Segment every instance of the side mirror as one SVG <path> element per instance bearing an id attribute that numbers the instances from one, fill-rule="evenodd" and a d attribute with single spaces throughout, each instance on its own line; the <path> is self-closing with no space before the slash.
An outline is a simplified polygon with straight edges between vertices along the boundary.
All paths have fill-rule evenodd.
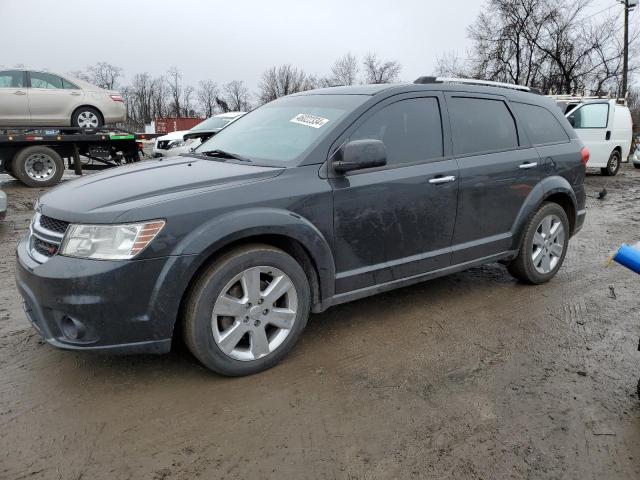
<path id="1" fill-rule="evenodd" d="M 386 148 L 383 142 L 379 140 L 368 139 L 351 141 L 342 146 L 336 153 L 332 162 L 332 167 L 336 172 L 343 173 L 350 171 L 355 170 L 385 166 L 387 162 Z"/>

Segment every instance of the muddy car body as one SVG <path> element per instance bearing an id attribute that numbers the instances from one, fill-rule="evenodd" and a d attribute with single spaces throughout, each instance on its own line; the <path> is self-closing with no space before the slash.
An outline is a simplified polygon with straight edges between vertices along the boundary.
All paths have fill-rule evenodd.
<path id="1" fill-rule="evenodd" d="M 128 352 L 167 352 L 180 329 L 193 353 L 209 368 L 227 375 L 251 374 L 276 364 L 295 343 L 306 323 L 309 311 L 320 312 L 331 306 L 490 262 L 505 262 L 516 277 L 534 284 L 552 279 L 563 261 L 570 237 L 581 228 L 585 216 L 584 165 L 588 157 L 576 135 L 551 100 L 532 93 L 497 87 L 434 82 L 422 84 L 341 87 L 312 91 L 280 99 L 245 115 L 202 145 L 196 155 L 153 160 L 69 182 L 40 197 L 29 235 L 18 244 L 17 282 L 29 318 L 50 344 L 68 349 Z M 95 238 L 114 246 L 103 253 Z M 109 235 L 121 235 L 122 243 L 111 242 Z M 115 258 L 124 247 L 127 259 Z"/>

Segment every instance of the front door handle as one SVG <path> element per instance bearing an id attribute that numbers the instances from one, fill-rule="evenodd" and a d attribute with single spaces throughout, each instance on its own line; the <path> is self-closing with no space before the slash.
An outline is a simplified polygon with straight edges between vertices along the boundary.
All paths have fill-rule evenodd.
<path id="1" fill-rule="evenodd" d="M 429 183 L 432 184 L 440 184 L 452 182 L 456 180 L 456 176 L 439 176 L 441 177 L 436 177 L 429 179 Z"/>
<path id="2" fill-rule="evenodd" d="M 605 138 L 608 142 L 611 138 L 611 131 L 607 131 L 605 137 Z"/>
<path id="3" fill-rule="evenodd" d="M 78 92 L 71 92 L 70 94 L 74 96 L 79 96 L 82 94 Z"/>
<path id="4" fill-rule="evenodd" d="M 26 95 L 26 92 L 18 90 L 14 92 L 15 95 L 19 95 L 21 96 Z"/>
<path id="5" fill-rule="evenodd" d="M 534 168 L 538 166 L 538 163 L 536 162 L 528 162 L 526 163 L 520 164 L 519 167 L 521 169 L 530 169 Z"/>

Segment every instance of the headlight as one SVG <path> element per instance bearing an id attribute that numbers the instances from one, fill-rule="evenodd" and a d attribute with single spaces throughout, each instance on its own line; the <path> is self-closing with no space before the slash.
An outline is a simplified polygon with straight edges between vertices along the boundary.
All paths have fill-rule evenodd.
<path id="1" fill-rule="evenodd" d="M 60 255 L 82 258 L 112 260 L 124 260 L 133 258 L 143 250 L 158 234 L 165 224 L 165 220 L 155 220 L 150 222 L 119 225 L 81 225 L 73 224 L 68 226 L 60 251 Z"/>
<path id="2" fill-rule="evenodd" d="M 186 143 L 185 142 L 184 140 L 176 140 L 174 141 L 173 141 L 169 144 L 168 149 L 170 149 L 182 146 Z"/>

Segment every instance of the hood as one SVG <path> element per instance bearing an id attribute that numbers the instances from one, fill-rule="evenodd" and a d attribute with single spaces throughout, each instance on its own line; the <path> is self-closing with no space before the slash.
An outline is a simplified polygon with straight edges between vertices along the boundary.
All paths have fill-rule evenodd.
<path id="1" fill-rule="evenodd" d="M 184 135 L 185 134 L 189 132 L 189 130 L 181 130 L 183 131 L 179 131 L 171 132 L 163 136 L 157 137 L 156 141 L 174 140 L 178 139 L 182 139 Z"/>
<path id="2" fill-rule="evenodd" d="M 38 208 L 42 214 L 58 219 L 71 222 L 102 223 L 113 223 L 125 213 L 145 206 L 191 195 L 201 194 L 216 190 L 228 188 L 273 177 L 282 172 L 284 168 L 277 168 L 217 161 L 192 157 L 178 157 L 170 159 L 150 160 L 111 169 L 103 172 L 67 182 L 43 195 L 39 200 Z"/>

